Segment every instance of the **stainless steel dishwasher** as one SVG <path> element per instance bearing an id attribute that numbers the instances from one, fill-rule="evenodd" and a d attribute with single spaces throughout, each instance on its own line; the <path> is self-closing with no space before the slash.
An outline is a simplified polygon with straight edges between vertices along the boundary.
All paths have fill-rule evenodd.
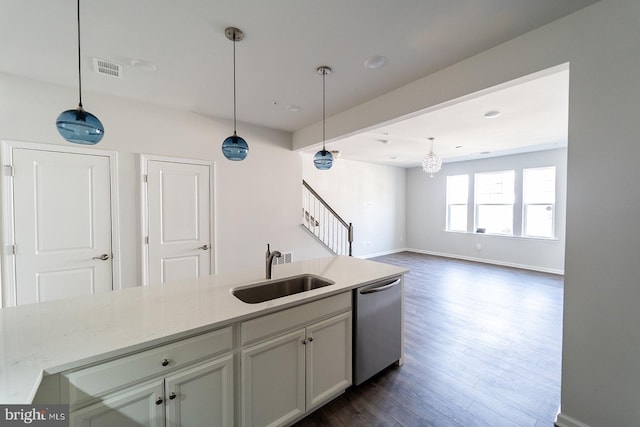
<path id="1" fill-rule="evenodd" d="M 401 277 L 392 278 L 354 289 L 353 294 L 354 305 L 353 364 L 353 381 L 355 385 L 359 385 L 375 374 L 397 361 L 401 358 L 402 338 L 402 294 Z"/>

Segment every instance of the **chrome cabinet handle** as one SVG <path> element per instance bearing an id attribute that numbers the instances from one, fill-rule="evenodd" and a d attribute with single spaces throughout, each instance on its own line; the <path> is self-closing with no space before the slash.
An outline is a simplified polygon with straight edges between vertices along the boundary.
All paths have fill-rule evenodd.
<path id="1" fill-rule="evenodd" d="M 308 342 L 313 342 L 313 337 L 309 337 L 308 340 Z"/>
<path id="2" fill-rule="evenodd" d="M 209 249 L 209 245 L 206 244 L 202 246 L 197 249 L 205 250 L 205 251 Z"/>
<path id="3" fill-rule="evenodd" d="M 313 337 L 308 337 L 310 338 L 303 339 L 302 344 L 307 345 L 305 344 L 309 343 L 313 342 Z"/>
<path id="4" fill-rule="evenodd" d="M 175 399 L 177 395 L 176 394 L 175 392 L 171 392 L 169 396 L 170 401 L 171 400 Z"/>
<path id="5" fill-rule="evenodd" d="M 305 345 L 306 345 L 308 341 L 306 340 L 308 339 L 303 339 L 302 344 Z"/>
<path id="6" fill-rule="evenodd" d="M 157 405 L 158 405 L 162 404 L 163 400 L 163 398 L 161 397 L 157 397 L 155 403 Z"/>
<path id="7" fill-rule="evenodd" d="M 165 367 L 169 365 L 170 361 L 170 360 L 166 358 L 161 362 L 162 366 L 164 366 Z"/>
<path id="8" fill-rule="evenodd" d="M 100 260 L 105 261 L 109 259 L 110 258 L 108 254 L 107 255 L 106 253 L 96 257 L 91 258 L 94 260 Z"/>

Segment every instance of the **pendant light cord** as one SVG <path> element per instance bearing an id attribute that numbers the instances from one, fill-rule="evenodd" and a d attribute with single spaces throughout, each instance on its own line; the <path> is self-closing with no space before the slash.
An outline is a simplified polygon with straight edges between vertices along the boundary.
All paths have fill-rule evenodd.
<path id="1" fill-rule="evenodd" d="M 233 34 L 233 87 L 234 109 L 234 135 L 236 135 L 236 34 L 234 29 Z"/>
<path id="2" fill-rule="evenodd" d="M 326 101 L 325 99 L 326 95 L 325 84 L 326 70 L 322 69 L 323 83 L 323 129 L 322 133 L 323 145 L 323 151 L 326 151 L 325 146 L 325 127 L 326 105 Z"/>
<path id="3" fill-rule="evenodd" d="M 78 84 L 79 90 L 79 108 L 81 109 L 83 108 L 82 101 L 82 88 L 81 65 L 81 49 L 80 26 L 80 0 L 77 0 L 77 25 L 78 35 L 77 33 L 78 41 L 78 70 L 79 86 Z"/>

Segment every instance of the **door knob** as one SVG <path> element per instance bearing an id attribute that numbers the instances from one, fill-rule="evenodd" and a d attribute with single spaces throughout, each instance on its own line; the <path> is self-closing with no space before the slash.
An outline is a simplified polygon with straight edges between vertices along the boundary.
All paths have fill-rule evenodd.
<path id="1" fill-rule="evenodd" d="M 101 260 L 105 261 L 109 259 L 110 258 L 108 254 L 107 255 L 106 253 L 96 257 L 91 258 L 94 260 Z"/>
<path id="2" fill-rule="evenodd" d="M 177 396 L 175 392 L 171 392 L 169 396 L 170 401 L 171 400 L 174 400 Z"/>
<path id="3" fill-rule="evenodd" d="M 205 250 L 205 251 L 209 249 L 209 245 L 206 244 L 200 247 L 199 248 L 199 249 L 204 250 Z"/>

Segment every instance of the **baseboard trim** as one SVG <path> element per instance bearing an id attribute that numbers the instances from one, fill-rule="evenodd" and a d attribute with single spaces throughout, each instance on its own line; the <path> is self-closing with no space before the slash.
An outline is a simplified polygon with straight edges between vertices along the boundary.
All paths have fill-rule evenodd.
<path id="1" fill-rule="evenodd" d="M 560 413 L 557 417 L 555 424 L 556 427 L 590 427 L 590 426 L 564 414 Z"/>
<path id="2" fill-rule="evenodd" d="M 564 271 L 562 270 L 553 269 L 535 266 L 512 263 L 481 258 L 471 257 L 456 254 L 452 254 L 408 248 L 404 250 L 423 254 L 470 261 L 488 264 L 522 269 L 547 273 L 560 275 L 564 275 Z"/>
<path id="3" fill-rule="evenodd" d="M 394 249 L 392 250 L 375 253 L 363 255 L 358 255 L 354 257 L 359 258 L 365 259 L 388 255 L 402 252 L 411 251 L 413 250 L 406 248 L 397 248 L 399 249 Z"/>

